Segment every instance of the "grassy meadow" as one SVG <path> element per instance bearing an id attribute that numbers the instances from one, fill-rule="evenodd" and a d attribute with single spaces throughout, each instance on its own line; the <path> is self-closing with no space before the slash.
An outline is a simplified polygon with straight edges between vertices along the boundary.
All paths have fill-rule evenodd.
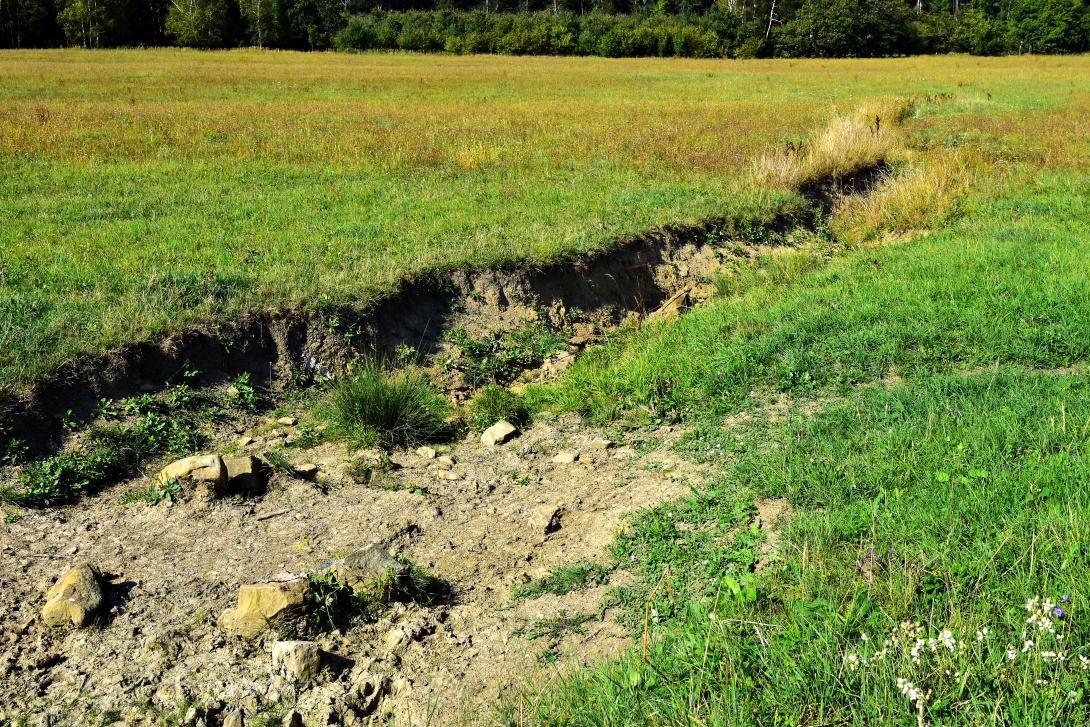
<path id="1" fill-rule="evenodd" d="M 203 320 L 223 319 L 244 310 L 363 301 L 417 270 L 469 264 L 488 265 L 595 248 L 621 234 L 718 214 L 749 216 L 774 207 L 784 192 L 752 184 L 752 161 L 770 148 L 805 138 L 833 117 L 875 97 L 911 96 L 943 102 L 911 124 L 921 147 L 972 145 L 1000 164 L 1008 154 L 1044 157 L 1057 166 L 1079 163 L 1070 136 L 1087 122 L 1086 58 L 980 59 L 964 57 L 853 61 L 700 61 L 314 54 L 250 51 L 0 51 L 0 387 L 22 387 L 69 359 Z"/>
<path id="2" fill-rule="evenodd" d="M 628 329 L 579 361 L 563 381 L 533 392 L 539 406 L 576 411 L 623 428 L 650 422 L 680 422 L 690 430 L 678 451 L 714 465 L 716 474 L 685 498 L 636 514 L 614 548 L 612 566 L 636 571 L 642 583 L 618 593 L 636 637 L 646 630 L 649 646 L 594 668 L 561 675 L 548 687 L 505 705 L 499 718 L 510 725 L 1073 725 L 1090 723 L 1090 492 L 1086 484 L 1090 469 L 1090 277 L 1087 273 L 1090 145 L 1069 124 L 1086 122 L 1086 87 L 1069 92 L 1064 108 L 1021 117 L 947 114 L 906 128 L 923 154 L 917 172 L 889 179 L 865 202 L 847 200 L 833 214 L 829 226 L 862 240 L 830 258 L 824 248 L 775 251 L 721 277 L 716 298 L 675 321 Z M 953 214 L 929 231 L 896 230 L 906 199 L 941 185 L 950 168 L 941 161 L 953 138 L 965 152 L 956 169 L 971 182 L 958 190 Z M 771 501 L 785 512 L 776 523 L 760 520 L 758 505 Z"/>
<path id="3" fill-rule="evenodd" d="M 512 725 L 1033 725 L 1090 723 L 1090 280 L 1086 263 L 1090 242 L 1090 57 L 1059 57 L 727 62 L 158 50 L 3 52 L 0 66 L 0 386 L 23 386 L 67 359 L 180 326 L 248 310 L 366 300 L 415 271 L 461 265 L 493 265 L 597 248 L 618 235 L 712 215 L 757 216 L 786 201 L 813 170 L 834 170 L 850 143 L 852 159 L 892 153 L 896 164 L 869 198 L 844 200 L 804 246 L 768 251 L 716 279 L 717 296 L 679 318 L 620 329 L 585 353 L 559 382 L 530 389 L 526 401 L 537 410 L 573 411 L 618 430 L 675 421 L 687 429 L 678 451 L 715 467 L 687 498 L 635 514 L 607 562 L 570 564 L 525 599 L 600 583 L 614 567 L 632 570 L 637 584 L 616 592 L 638 644 L 625 656 L 561 675 L 498 708 L 497 721 Z M 888 151 L 859 142 L 859 109 L 907 108 Z M 756 505 L 771 501 L 786 509 L 771 546 Z"/>

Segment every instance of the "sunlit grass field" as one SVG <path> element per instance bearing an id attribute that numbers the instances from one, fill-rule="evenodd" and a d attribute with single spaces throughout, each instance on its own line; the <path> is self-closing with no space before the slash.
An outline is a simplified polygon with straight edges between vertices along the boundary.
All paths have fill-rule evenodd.
<path id="1" fill-rule="evenodd" d="M 783 191 L 759 189 L 748 172 L 755 157 L 785 142 L 804 138 L 834 116 L 877 96 L 913 96 L 934 106 L 909 125 L 920 148 L 973 146 L 998 170 L 1047 160 L 1059 168 L 1085 165 L 1086 151 L 1075 136 L 1088 122 L 1090 61 L 1084 57 L 993 59 L 959 57 L 861 61 L 698 61 L 317 54 L 241 51 L 207 53 L 177 50 L 65 51 L 0 52 L 0 386 L 26 385 L 66 360 L 160 332 L 249 310 L 362 301 L 427 268 L 504 263 L 596 248 L 623 234 L 719 214 L 750 215 L 772 207 Z"/>
<path id="2" fill-rule="evenodd" d="M 959 165 L 887 181 L 865 202 L 849 201 L 834 212 L 831 226 L 851 232 L 870 219 L 898 219 L 905 189 L 923 196 L 952 168 L 972 179 L 957 192 L 956 211 L 926 231 L 873 237 L 832 257 L 803 248 L 767 254 L 717 280 L 718 296 L 677 320 L 629 329 L 580 359 L 561 382 L 534 390 L 540 407 L 576 411 L 621 428 L 677 421 L 688 433 L 676 449 L 714 470 L 688 497 L 637 513 L 618 539 L 608 565 L 637 573 L 640 585 L 617 592 L 637 644 L 623 657 L 567 673 L 501 708 L 501 723 L 515 725 L 1083 725 L 1090 721 L 1090 492 L 1086 485 L 1090 464 L 1090 268 L 1090 193 L 1087 139 L 1075 129 L 1086 121 L 1087 81 L 1080 81 L 1055 109 L 1013 117 L 994 105 L 965 117 L 953 100 L 908 124 L 922 157 L 932 162 L 960 148 Z M 772 501 L 784 515 L 759 515 L 758 504 Z"/>

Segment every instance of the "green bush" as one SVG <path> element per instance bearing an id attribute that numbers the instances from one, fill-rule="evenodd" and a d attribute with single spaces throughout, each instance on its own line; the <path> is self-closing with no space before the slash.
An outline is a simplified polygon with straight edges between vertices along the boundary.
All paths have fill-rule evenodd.
<path id="1" fill-rule="evenodd" d="M 389 372 L 376 363 L 367 362 L 353 373 L 341 378 L 333 385 L 323 412 L 335 432 L 349 439 L 358 447 L 383 446 L 409 446 L 433 440 L 445 433 L 449 405 L 443 396 L 425 376 L 413 370 Z"/>

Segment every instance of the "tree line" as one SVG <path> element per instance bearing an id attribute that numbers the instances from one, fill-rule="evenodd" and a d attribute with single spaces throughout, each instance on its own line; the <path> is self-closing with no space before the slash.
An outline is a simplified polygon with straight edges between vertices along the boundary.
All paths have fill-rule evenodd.
<path id="1" fill-rule="evenodd" d="M 298 0 L 0 0 L 0 47 L 180 45 L 203 48 L 247 46 L 308 50 L 334 49 L 345 50 L 391 49 L 428 52 L 623 56 L 748 57 L 871 57 L 929 53 L 964 52 L 986 55 L 1021 53 L 1061 53 L 1090 51 L 1090 0 L 741 0 Z"/>

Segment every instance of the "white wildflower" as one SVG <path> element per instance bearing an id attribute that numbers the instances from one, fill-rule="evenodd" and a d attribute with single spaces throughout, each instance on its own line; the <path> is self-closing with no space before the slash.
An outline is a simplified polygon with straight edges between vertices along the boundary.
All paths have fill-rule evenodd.
<path id="1" fill-rule="evenodd" d="M 918 688 L 909 681 L 903 678 L 897 678 L 897 686 L 903 695 L 908 698 L 910 702 L 915 702 L 920 698 L 921 694 Z"/>

